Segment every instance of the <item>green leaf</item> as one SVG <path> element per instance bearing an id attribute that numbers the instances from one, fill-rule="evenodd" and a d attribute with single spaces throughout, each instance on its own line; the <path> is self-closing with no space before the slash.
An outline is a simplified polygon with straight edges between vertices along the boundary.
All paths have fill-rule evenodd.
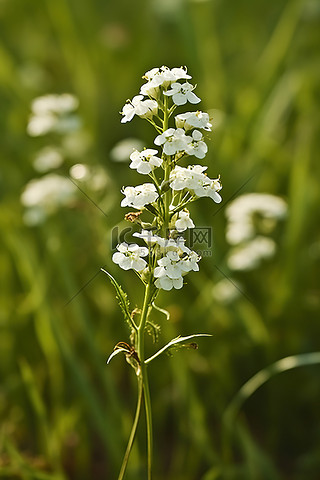
<path id="1" fill-rule="evenodd" d="M 296 368 L 311 365 L 320 364 L 320 351 L 315 352 L 300 354 L 286 357 L 281 359 L 261 370 L 252 377 L 243 385 L 229 404 L 225 411 L 223 418 L 224 423 L 228 426 L 231 427 L 243 404 L 251 395 L 269 380 L 278 374 Z"/>
<path id="2" fill-rule="evenodd" d="M 109 278 L 116 291 L 116 297 L 118 300 L 119 305 L 123 313 L 124 317 L 124 318 L 129 325 L 131 329 L 133 328 L 136 332 L 137 328 L 137 327 L 130 313 L 130 304 L 127 295 L 123 290 L 122 288 L 111 274 L 102 268 L 101 267 L 101 271 L 106 274 Z"/>
<path id="3" fill-rule="evenodd" d="M 145 362 L 146 364 L 149 363 L 157 357 L 169 349 L 176 346 L 180 343 L 182 344 L 186 341 L 196 337 L 213 336 L 210 334 L 191 334 L 193 335 L 185 336 L 186 337 L 179 336 L 173 339 L 152 356 L 148 358 Z M 183 345 L 188 347 L 191 345 Z"/>

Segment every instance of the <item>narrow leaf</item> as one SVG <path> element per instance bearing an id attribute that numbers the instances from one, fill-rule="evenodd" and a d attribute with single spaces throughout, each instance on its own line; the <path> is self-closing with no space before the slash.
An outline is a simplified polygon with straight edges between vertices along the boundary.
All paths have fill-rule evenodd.
<path id="1" fill-rule="evenodd" d="M 106 363 L 109 364 L 112 358 L 118 354 L 122 352 L 127 353 L 129 352 L 126 349 L 122 348 L 116 348 L 118 349 L 114 350 L 108 358 Z"/>
<path id="2" fill-rule="evenodd" d="M 145 362 L 146 364 L 149 363 L 167 350 L 176 345 L 180 343 L 182 343 L 193 338 L 197 337 L 212 336 L 211 334 L 191 334 L 193 335 L 185 336 L 186 337 L 179 336 L 173 339 L 152 356 L 148 358 Z"/>
<path id="3" fill-rule="evenodd" d="M 123 313 L 125 319 L 134 330 L 138 330 L 137 329 L 136 325 L 131 316 L 129 308 L 130 305 L 128 300 L 127 295 L 123 290 L 122 288 L 111 274 L 102 268 L 101 267 L 101 271 L 106 274 L 109 278 L 116 291 L 116 296 L 118 300 L 121 309 Z"/>

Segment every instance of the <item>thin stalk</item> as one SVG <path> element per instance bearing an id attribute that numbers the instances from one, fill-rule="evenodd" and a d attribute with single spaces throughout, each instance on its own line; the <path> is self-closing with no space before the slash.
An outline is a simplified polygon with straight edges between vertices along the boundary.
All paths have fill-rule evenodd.
<path id="1" fill-rule="evenodd" d="M 152 476 L 153 452 L 153 434 L 152 417 L 151 402 L 147 370 L 146 364 L 144 363 L 142 368 L 143 372 L 142 376 L 144 397 L 145 407 L 146 420 L 147 432 L 147 445 L 148 459 L 147 463 L 148 467 L 148 480 L 151 480 Z"/>
<path id="2" fill-rule="evenodd" d="M 133 424 L 129 438 L 125 454 L 123 460 L 118 478 L 118 480 L 123 480 L 126 469 L 133 444 L 137 428 L 140 415 L 142 399 L 143 385 L 140 377 L 138 377 L 138 397 L 136 410 Z"/>
<path id="3" fill-rule="evenodd" d="M 152 470 L 153 445 L 152 424 L 151 404 L 147 370 L 145 362 L 144 343 L 144 338 L 145 330 L 148 314 L 152 307 L 151 303 L 154 293 L 152 280 L 151 278 L 146 287 L 140 323 L 138 328 L 137 343 L 137 351 L 140 362 L 140 366 L 141 370 L 140 373 L 144 397 L 147 431 L 147 450 L 148 480 L 151 480 Z"/>
<path id="4" fill-rule="evenodd" d="M 163 228 L 163 235 L 165 238 L 168 232 L 169 222 L 169 209 L 171 201 L 170 194 L 169 196 L 170 191 L 168 190 L 164 195 L 164 205 Z M 163 127 L 163 131 L 168 129 L 169 118 L 168 103 L 168 98 L 166 95 L 164 98 L 164 110 Z M 171 168 L 170 161 L 170 157 L 165 155 L 165 163 L 164 161 L 165 169 L 164 180 L 166 183 L 169 179 Z"/>

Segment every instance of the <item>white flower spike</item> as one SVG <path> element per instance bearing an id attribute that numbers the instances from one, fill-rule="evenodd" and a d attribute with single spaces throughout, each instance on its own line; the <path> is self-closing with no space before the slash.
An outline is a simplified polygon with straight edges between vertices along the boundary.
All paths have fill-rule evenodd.
<path id="1" fill-rule="evenodd" d="M 144 339 L 147 329 L 156 328 L 153 323 L 154 308 L 169 317 L 169 313 L 154 303 L 159 290 L 170 291 L 183 289 L 185 276 L 199 271 L 200 255 L 188 247 L 181 233 L 196 227 L 187 208 L 190 203 L 196 201 L 201 197 L 209 197 L 218 204 L 222 199 L 218 192 L 222 189 L 219 178 L 208 178 L 206 165 L 186 165 L 187 157 L 192 156 L 202 160 L 209 151 L 203 134 L 213 128 L 208 114 L 201 111 L 182 113 L 173 118 L 173 113 L 177 107 L 188 103 L 197 104 L 201 99 L 194 94 L 195 87 L 188 82 L 191 77 L 184 67 L 170 68 L 163 66 L 147 71 L 143 78 L 147 81 L 141 86 L 140 93 L 127 102 L 123 109 L 121 123 L 130 122 L 136 116 L 146 119 L 157 131 L 154 142 L 158 149 L 138 147 L 126 157 L 130 156 L 130 168 L 142 175 L 149 175 L 149 182 L 140 185 L 123 187 L 122 192 L 124 196 L 121 202 L 121 207 L 130 207 L 140 211 L 127 213 L 125 219 L 141 227 L 141 231 L 133 233 L 140 243 L 145 242 L 147 248 L 135 244 L 121 243 L 111 259 L 124 270 L 134 270 L 143 284 L 145 291 L 141 308 L 130 309 L 127 295 L 113 277 L 108 274 L 110 280 L 116 290 L 118 301 L 125 318 L 131 329 L 129 344 L 122 341 L 117 343 L 108 361 L 120 353 L 124 354 L 128 363 L 134 368 L 140 387 L 140 391 L 145 397 L 145 405 L 148 437 L 148 478 L 151 477 L 151 415 L 149 398 L 145 395 L 149 390 L 147 375 L 144 374 L 146 364 L 179 342 L 181 347 L 193 345 L 181 343 L 196 336 L 206 336 L 206 334 L 197 334 L 175 338 L 149 358 L 145 358 Z M 128 458 L 127 453 L 120 471 L 124 474 Z M 132 435 L 137 426 L 135 421 Z"/>

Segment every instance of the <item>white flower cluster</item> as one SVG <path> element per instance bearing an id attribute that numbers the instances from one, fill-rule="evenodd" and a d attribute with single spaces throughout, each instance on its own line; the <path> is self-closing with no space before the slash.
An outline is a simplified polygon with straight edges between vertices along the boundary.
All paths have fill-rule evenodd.
<path id="1" fill-rule="evenodd" d="M 50 94 L 35 98 L 32 103 L 31 107 L 32 113 L 27 127 L 27 131 L 29 135 L 34 137 L 41 136 L 51 132 L 60 133 L 70 132 L 78 129 L 80 125 L 80 120 L 78 116 L 73 113 L 78 108 L 79 102 L 76 97 L 67 93 L 59 95 L 55 94 Z"/>
<path id="2" fill-rule="evenodd" d="M 199 165 L 194 165 L 187 168 L 176 166 L 170 174 L 170 186 L 173 190 L 177 191 L 186 189 L 194 193 L 195 197 L 211 197 L 216 203 L 220 203 L 222 199 L 218 192 L 222 189 L 219 179 L 211 179 L 203 173 L 207 168 L 207 167 Z"/>
<path id="3" fill-rule="evenodd" d="M 140 95 L 135 96 L 132 100 L 128 100 L 121 112 L 123 116 L 121 122 L 124 123 L 131 121 L 135 114 L 142 118 L 149 118 L 158 114 L 158 102 L 156 101 L 159 97 L 161 87 L 164 91 L 164 95 L 171 96 L 175 105 L 183 105 L 188 102 L 195 104 L 201 101 L 193 92 L 195 87 L 187 82 L 182 83 L 176 82 L 179 80 L 187 80 L 191 78 L 187 73 L 186 69 L 182 68 L 176 68 L 170 69 L 167 67 L 163 66 L 160 68 L 155 68 L 145 73 L 144 78 L 149 81 L 140 88 Z M 145 95 L 149 99 L 144 99 Z M 168 90 L 169 86 L 172 88 Z"/>
<path id="4" fill-rule="evenodd" d="M 157 193 L 155 185 L 151 183 L 147 183 L 145 184 L 139 185 L 135 187 L 129 186 L 125 187 L 122 192 L 125 196 L 121 203 L 121 207 L 130 206 L 134 208 L 140 209 L 146 205 L 154 202 L 158 197 L 158 193 Z"/>
<path id="5" fill-rule="evenodd" d="M 156 279 L 155 283 L 156 287 L 166 290 L 171 290 L 172 288 L 179 289 L 183 287 L 183 276 L 191 271 L 199 271 L 198 263 L 201 257 L 195 252 L 188 249 L 188 253 L 179 254 L 179 251 L 171 250 L 168 251 L 165 256 L 158 260 L 158 265 L 153 272 Z"/>
<path id="6" fill-rule="evenodd" d="M 209 150 L 204 140 L 204 131 L 211 131 L 212 125 L 208 114 L 201 111 L 181 113 L 174 117 L 173 127 L 169 123 L 170 118 L 177 107 L 188 103 L 197 104 L 201 99 L 194 94 L 195 87 L 189 82 L 191 78 L 186 68 L 170 68 L 163 66 L 147 71 L 143 77 L 147 82 L 142 86 L 138 95 L 127 101 L 122 110 L 122 123 L 130 122 L 135 116 L 144 118 L 153 125 L 157 132 L 154 143 L 159 149 L 147 148 L 135 150 L 130 154 L 130 168 L 143 175 L 149 175 L 152 182 L 136 186 L 123 187 L 122 192 L 125 198 L 121 201 L 121 206 L 143 210 L 147 209 L 155 217 L 151 223 L 144 223 L 140 218 L 141 212 L 127 214 L 126 219 L 142 226 L 144 230 L 132 234 L 146 242 L 147 248 L 132 244 L 120 243 L 112 260 L 125 270 L 132 269 L 139 273 L 142 279 L 150 278 L 156 288 L 165 290 L 180 289 L 183 285 L 183 277 L 189 272 L 199 270 L 200 255 L 186 247 L 184 239 L 180 236 L 182 232 L 196 227 L 186 206 L 200 197 L 210 197 L 217 203 L 221 202 L 221 197 L 218 192 L 222 189 L 219 179 L 211 179 L 205 174 L 206 166 L 194 165 L 183 167 L 176 164 L 188 156 L 194 156 L 198 159 L 203 159 Z M 144 259 L 148 254 L 148 262 Z"/>
<path id="7" fill-rule="evenodd" d="M 155 138 L 154 143 L 159 146 L 163 145 L 163 152 L 167 155 L 174 155 L 179 152 L 184 152 L 188 155 L 193 155 L 200 159 L 204 158 L 208 150 L 206 143 L 203 140 L 203 136 L 201 132 L 197 130 L 194 130 L 191 135 L 186 135 L 184 129 L 180 128 L 175 129 L 171 128 L 165 131 L 159 135 Z"/>
<path id="8" fill-rule="evenodd" d="M 61 207 L 74 205 L 76 197 L 76 186 L 66 178 L 54 173 L 49 173 L 38 179 L 31 180 L 25 187 L 21 195 L 21 203 L 26 209 L 24 216 L 25 223 L 30 226 L 40 224 L 50 215 L 56 212 Z"/>
<path id="9" fill-rule="evenodd" d="M 228 261 L 229 267 L 233 270 L 251 270 L 258 267 L 262 260 L 272 257 L 276 251 L 276 244 L 274 240 L 268 236 L 274 229 L 278 221 L 286 216 L 287 212 L 287 203 L 281 198 L 271 194 L 257 193 L 251 193 L 240 196 L 229 205 L 226 210 L 227 223 L 226 238 L 229 244 L 233 246 L 229 252 Z"/>

